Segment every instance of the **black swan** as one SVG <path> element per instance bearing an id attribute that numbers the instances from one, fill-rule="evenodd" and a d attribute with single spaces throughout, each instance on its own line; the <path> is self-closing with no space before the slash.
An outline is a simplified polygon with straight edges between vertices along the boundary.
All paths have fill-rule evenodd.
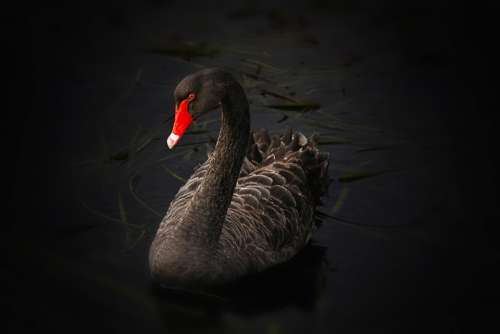
<path id="1" fill-rule="evenodd" d="M 206 113 L 222 107 L 221 127 L 216 146 L 208 156 L 207 161 L 198 167 L 190 178 L 178 191 L 159 227 L 150 248 L 149 259 L 151 274 L 154 281 L 169 287 L 191 287 L 223 284 L 249 274 L 260 272 L 270 267 L 291 259 L 308 243 L 316 226 L 315 207 L 320 204 L 320 197 L 327 191 L 330 180 L 328 176 L 328 154 L 319 152 L 314 136 L 308 139 L 303 134 L 289 130 L 283 135 L 270 137 L 265 129 L 250 132 L 249 106 L 243 89 L 230 73 L 217 69 L 205 69 L 185 77 L 177 86 L 174 93 L 176 108 L 173 130 L 168 139 L 168 146 L 172 150 L 191 122 Z"/>

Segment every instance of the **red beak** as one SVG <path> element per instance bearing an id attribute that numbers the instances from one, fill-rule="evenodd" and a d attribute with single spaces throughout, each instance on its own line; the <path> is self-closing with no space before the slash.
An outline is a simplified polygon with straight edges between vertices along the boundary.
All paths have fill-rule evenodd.
<path id="1" fill-rule="evenodd" d="M 192 102 L 188 99 L 184 99 L 186 100 L 182 100 L 175 112 L 175 118 L 173 128 L 171 133 L 167 140 L 167 144 L 170 150 L 174 147 L 185 132 L 191 123 L 192 122 L 192 118 L 189 112 L 189 103 Z"/>

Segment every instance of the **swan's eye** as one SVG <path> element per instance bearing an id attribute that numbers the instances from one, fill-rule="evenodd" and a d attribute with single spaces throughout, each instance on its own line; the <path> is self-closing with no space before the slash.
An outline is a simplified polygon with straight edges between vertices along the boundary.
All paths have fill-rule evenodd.
<path id="1" fill-rule="evenodd" d="M 190 93 L 187 98 L 187 100 L 191 101 L 195 99 L 196 95 L 194 93 Z"/>

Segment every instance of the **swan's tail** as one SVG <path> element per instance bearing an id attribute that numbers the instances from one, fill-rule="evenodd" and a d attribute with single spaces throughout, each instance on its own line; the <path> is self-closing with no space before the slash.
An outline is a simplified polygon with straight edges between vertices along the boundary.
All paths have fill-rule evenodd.
<path id="1" fill-rule="evenodd" d="M 308 138 L 300 132 L 289 129 L 282 135 L 275 135 L 269 136 L 267 130 L 263 129 L 252 132 L 254 133 L 250 137 L 250 142 L 248 147 L 247 158 L 256 166 L 263 166 L 278 161 L 283 164 L 290 163 L 299 163 L 304 171 L 312 196 L 317 206 L 321 204 L 320 198 L 327 194 L 329 186 L 333 180 L 328 176 L 329 160 L 329 152 L 321 152 L 318 148 L 318 143 L 317 136 L 313 135 Z"/>

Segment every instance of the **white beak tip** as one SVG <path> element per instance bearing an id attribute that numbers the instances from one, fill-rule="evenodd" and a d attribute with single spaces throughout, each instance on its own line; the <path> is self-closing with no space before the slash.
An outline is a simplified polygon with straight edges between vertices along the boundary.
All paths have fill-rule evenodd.
<path id="1" fill-rule="evenodd" d="M 173 133 L 171 133 L 167 140 L 167 145 L 169 149 L 172 149 L 177 143 L 180 137 L 180 136 L 177 135 Z"/>

